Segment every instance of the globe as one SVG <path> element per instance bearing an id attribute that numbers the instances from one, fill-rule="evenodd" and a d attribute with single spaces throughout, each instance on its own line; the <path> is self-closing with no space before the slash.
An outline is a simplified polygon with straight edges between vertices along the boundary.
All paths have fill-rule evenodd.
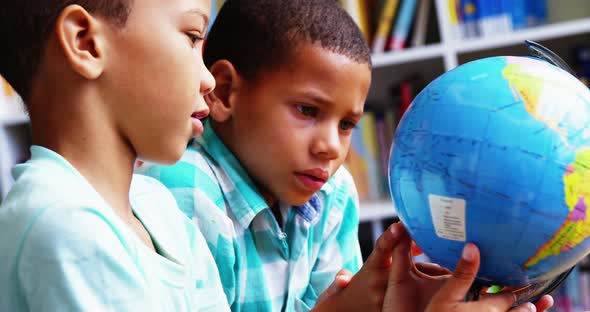
<path id="1" fill-rule="evenodd" d="M 440 76 L 418 94 L 398 125 L 390 156 L 389 183 L 391 194 L 399 217 L 416 243 L 433 262 L 454 269 L 466 242 L 474 242 L 480 248 L 481 264 L 477 279 L 483 285 L 521 286 L 548 281 L 571 268 L 590 251 L 590 104 L 590 91 L 571 74 L 538 58 L 505 56 L 485 58 L 464 64 Z"/>

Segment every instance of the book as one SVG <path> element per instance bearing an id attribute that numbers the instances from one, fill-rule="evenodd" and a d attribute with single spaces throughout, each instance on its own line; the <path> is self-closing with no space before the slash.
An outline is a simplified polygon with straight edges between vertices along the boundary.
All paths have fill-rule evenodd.
<path id="1" fill-rule="evenodd" d="M 378 20 L 376 31 L 373 37 L 372 45 L 372 49 L 371 49 L 373 53 L 381 53 L 385 51 L 386 46 L 390 31 L 392 27 L 395 15 L 400 0 L 385 0 L 383 5 L 381 9 L 381 13 Z"/>
<path id="2" fill-rule="evenodd" d="M 224 2 L 224 0 L 212 0 L 211 3 L 211 10 L 210 15 L 208 28 L 208 32 L 210 31 L 211 27 L 212 26 L 219 11 Z"/>
<path id="3" fill-rule="evenodd" d="M 499 21 L 501 28 L 502 33 L 507 33 L 513 30 L 512 18 L 513 6 L 519 1 L 511 0 L 495 0 L 499 2 L 498 3 L 500 18 L 499 16 Z"/>
<path id="4" fill-rule="evenodd" d="M 473 38 L 479 36 L 478 21 L 478 14 L 479 14 L 476 2 L 476 0 L 460 0 L 460 8 L 462 24 L 462 38 Z"/>
<path id="5" fill-rule="evenodd" d="M 393 109 L 396 115 L 396 121 L 400 120 L 411 104 L 414 99 L 418 94 L 426 85 L 426 84 L 422 75 L 415 73 L 417 74 L 411 74 L 402 79 L 400 82 L 392 86 L 390 89 L 393 101 Z"/>
<path id="6" fill-rule="evenodd" d="M 345 9 L 355 22 L 358 26 L 368 43 L 370 38 L 368 22 L 367 11 L 363 0 L 340 0 L 341 6 Z"/>
<path id="7" fill-rule="evenodd" d="M 396 17 L 394 25 L 391 32 L 389 44 L 385 50 L 390 50 L 395 51 L 404 49 L 406 47 L 406 43 L 415 13 L 416 12 L 417 0 L 402 0 L 399 10 L 398 16 Z"/>
<path id="8" fill-rule="evenodd" d="M 526 0 L 526 13 L 527 27 L 532 27 L 540 25 L 545 23 L 547 15 L 547 0 Z"/>
<path id="9" fill-rule="evenodd" d="M 526 15 L 526 0 L 503 0 L 503 6 L 509 8 L 511 19 L 512 29 L 515 30 L 523 29 L 527 26 Z"/>
<path id="10" fill-rule="evenodd" d="M 346 162 L 346 167 L 350 172 L 354 180 L 360 200 L 377 200 L 382 194 L 379 166 L 378 144 L 376 130 L 376 118 L 373 112 L 369 111 L 364 114 L 357 126 L 353 131 L 351 141 L 351 145 Z"/>
<path id="11" fill-rule="evenodd" d="M 460 0 L 447 0 L 447 7 L 449 18 L 452 39 L 456 40 L 462 38 L 462 25 L 460 9 Z"/>
<path id="12" fill-rule="evenodd" d="M 417 11 L 416 17 L 414 23 L 412 36 L 411 46 L 415 47 L 417 46 L 421 46 L 425 44 L 427 28 L 428 18 L 431 6 L 432 0 L 420 0 Z"/>

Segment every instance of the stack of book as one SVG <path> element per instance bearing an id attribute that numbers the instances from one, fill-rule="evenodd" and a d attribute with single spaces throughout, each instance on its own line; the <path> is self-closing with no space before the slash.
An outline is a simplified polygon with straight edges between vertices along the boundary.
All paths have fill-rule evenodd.
<path id="1" fill-rule="evenodd" d="M 453 34 L 456 39 L 461 39 L 504 34 L 517 30 L 529 27 L 537 26 L 546 22 L 547 18 L 547 0 L 448 0 L 449 21 L 450 19 Z"/>
<path id="2" fill-rule="evenodd" d="M 433 19 L 431 15 L 435 11 L 431 9 L 433 0 L 385 0 L 381 1 L 371 0 L 340 0 L 342 5 L 359 25 L 371 47 L 373 53 L 380 53 L 405 49 L 407 47 L 424 45 L 427 40 L 427 34 L 428 22 Z"/>

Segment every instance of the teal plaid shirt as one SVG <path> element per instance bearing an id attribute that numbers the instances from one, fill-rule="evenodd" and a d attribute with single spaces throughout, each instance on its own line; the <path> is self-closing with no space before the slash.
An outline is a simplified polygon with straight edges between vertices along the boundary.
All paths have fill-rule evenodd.
<path id="1" fill-rule="evenodd" d="M 293 207 L 279 203 L 284 219 L 284 225 L 281 229 L 272 212 L 239 162 L 226 147 L 206 121 L 203 137 L 192 141 L 182 159 L 174 166 L 161 166 L 145 163 L 138 171 L 161 181 L 173 194 L 183 212 L 197 224 L 206 239 L 218 267 L 225 293 L 232 311 L 308 311 L 314 306 L 319 296 L 332 282 L 338 270 L 347 269 L 356 274 L 362 264 L 358 236 L 358 197 L 351 175 L 342 167 L 306 205 Z"/>

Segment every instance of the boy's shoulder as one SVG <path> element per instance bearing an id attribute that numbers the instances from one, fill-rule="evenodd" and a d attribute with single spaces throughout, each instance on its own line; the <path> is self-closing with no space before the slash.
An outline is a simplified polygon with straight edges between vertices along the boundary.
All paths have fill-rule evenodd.
<path id="1" fill-rule="evenodd" d="M 219 184 L 216 176 L 211 166 L 214 161 L 196 144 L 190 144 L 179 161 L 172 165 L 162 165 L 146 162 L 137 166 L 135 172 L 155 179 L 169 189 L 178 188 L 194 188 L 196 187 L 203 188 L 208 185 L 215 185 Z"/>
<path id="2" fill-rule="evenodd" d="M 20 258 L 21 253 L 33 254 L 44 259 L 56 259 L 62 257 L 78 258 L 93 254 L 102 242 L 109 242 L 109 217 L 100 206 L 100 199 L 94 190 L 65 170 L 42 163 L 22 164 L 14 170 L 18 176 L 13 187 L 0 207 L 0 226 L 3 238 L 0 249 L 7 254 Z M 96 239 L 99 232 L 102 239 Z"/>
<path id="3" fill-rule="evenodd" d="M 86 250 L 100 248 L 101 242 L 124 239 L 118 232 L 122 228 L 120 221 L 112 209 L 88 182 L 74 169 L 61 163 L 42 159 L 15 166 L 13 170 L 15 183 L 0 207 L 0 231 L 6 239 L 2 245 L 32 244 L 36 246 L 54 246 L 54 249 L 76 247 L 81 247 Z M 154 179 L 142 176 L 133 176 L 130 192 L 130 199 L 135 208 L 155 216 L 162 211 L 170 211 L 167 217 L 178 215 L 178 210 L 167 208 L 176 203 L 164 186 Z M 87 241 L 83 244 L 72 244 L 71 239 L 80 242 Z M 97 233 L 101 234 L 101 239 L 97 239 Z M 154 211 L 154 207 L 161 211 Z"/>

